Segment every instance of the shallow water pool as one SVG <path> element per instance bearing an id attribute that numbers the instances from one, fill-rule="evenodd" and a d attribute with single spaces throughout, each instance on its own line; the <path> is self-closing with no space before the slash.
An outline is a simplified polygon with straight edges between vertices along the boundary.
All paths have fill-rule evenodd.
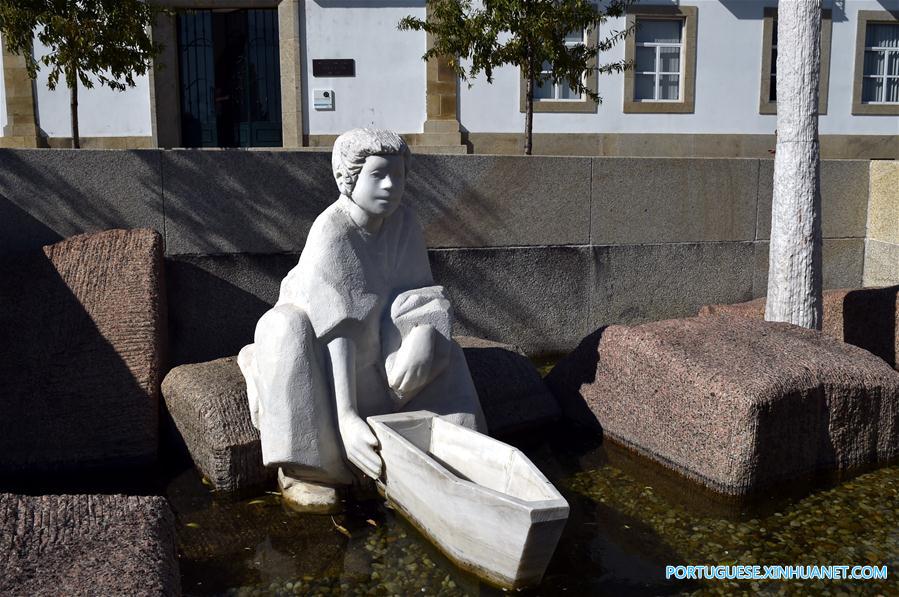
<path id="1" fill-rule="evenodd" d="M 603 446 L 559 429 L 537 443 L 519 444 L 569 500 L 572 514 L 542 584 L 521 593 L 527 595 L 626 595 L 763 593 L 768 594 L 833 594 L 899 595 L 899 466 L 884 467 L 841 482 L 827 481 L 823 489 L 787 488 L 749 503 L 725 501 L 635 455 L 607 442 Z M 354 500 L 340 516 L 300 515 L 283 508 L 275 491 L 240 500 L 210 492 L 192 468 L 173 478 L 167 491 L 178 521 L 179 556 L 185 595 L 491 595 L 503 593 L 458 570 L 380 499 Z M 666 564 L 886 564 L 889 578 L 875 581 L 665 581 Z"/>

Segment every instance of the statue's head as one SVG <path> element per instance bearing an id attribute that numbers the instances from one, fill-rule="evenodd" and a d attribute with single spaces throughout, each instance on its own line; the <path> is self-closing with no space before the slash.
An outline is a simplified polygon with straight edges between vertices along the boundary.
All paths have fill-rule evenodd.
<path id="1" fill-rule="evenodd" d="M 340 192 L 366 211 L 375 215 L 388 216 L 396 209 L 402 197 L 411 154 L 405 141 L 395 132 L 381 129 L 353 129 L 342 134 L 335 141 L 332 154 L 332 170 Z"/>

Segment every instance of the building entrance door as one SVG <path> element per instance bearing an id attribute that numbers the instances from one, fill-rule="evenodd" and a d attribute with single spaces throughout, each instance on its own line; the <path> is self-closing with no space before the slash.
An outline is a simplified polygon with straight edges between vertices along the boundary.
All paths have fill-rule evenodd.
<path id="1" fill-rule="evenodd" d="M 182 145 L 186 147 L 269 147 L 282 145 L 281 127 L 280 76 L 277 11 L 273 9 L 195 10 L 178 15 L 178 34 L 182 135 Z"/>

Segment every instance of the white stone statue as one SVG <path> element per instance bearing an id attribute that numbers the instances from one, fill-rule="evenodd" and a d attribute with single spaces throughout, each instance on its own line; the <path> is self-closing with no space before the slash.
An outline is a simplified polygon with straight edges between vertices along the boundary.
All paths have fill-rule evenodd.
<path id="1" fill-rule="evenodd" d="M 331 165 L 341 196 L 315 220 L 298 263 L 282 281 L 278 303 L 257 322 L 254 343 L 243 348 L 237 359 L 246 381 L 253 424 L 260 430 L 264 464 L 279 467 L 279 479 L 284 497 L 296 507 L 322 511 L 334 510 L 338 502 L 336 487 L 354 482 L 354 471 L 347 460 L 372 479 L 383 473 L 377 439 L 365 421 L 368 416 L 401 411 L 428 410 L 470 429 L 486 431 L 484 417 L 461 348 L 451 339 L 452 313 L 443 288 L 434 284 L 421 228 L 412 209 L 402 201 L 411 152 L 401 137 L 390 130 L 354 129 L 335 140 Z"/>

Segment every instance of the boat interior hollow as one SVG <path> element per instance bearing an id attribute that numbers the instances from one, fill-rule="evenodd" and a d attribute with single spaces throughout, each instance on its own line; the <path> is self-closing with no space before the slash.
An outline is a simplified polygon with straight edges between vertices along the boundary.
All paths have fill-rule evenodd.
<path id="1" fill-rule="evenodd" d="M 527 502 L 554 500 L 562 498 L 557 491 L 518 449 L 485 435 L 434 416 L 410 418 L 381 422 L 390 429 L 397 433 L 460 479 Z"/>

